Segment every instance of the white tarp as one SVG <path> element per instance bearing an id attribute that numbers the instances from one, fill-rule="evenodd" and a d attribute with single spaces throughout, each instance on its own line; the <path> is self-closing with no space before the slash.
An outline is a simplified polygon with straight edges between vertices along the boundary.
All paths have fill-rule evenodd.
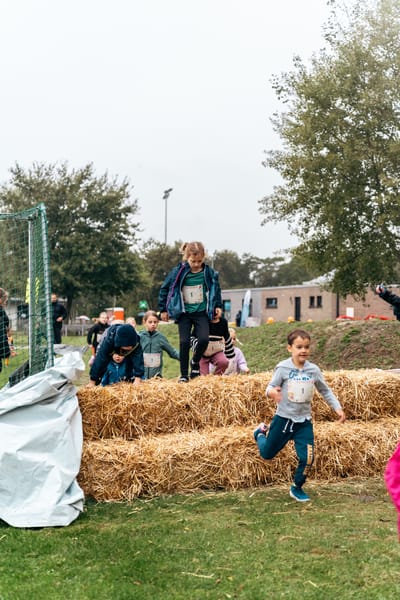
<path id="1" fill-rule="evenodd" d="M 83 509 L 84 495 L 76 480 L 80 467 L 83 440 L 81 415 L 75 387 L 71 382 L 85 367 L 79 351 L 74 351 L 57 358 L 54 366 L 38 374 L 31 376 L 10 388 L 3 388 L 0 392 L 0 519 L 15 527 L 67 526 L 80 515 Z"/>

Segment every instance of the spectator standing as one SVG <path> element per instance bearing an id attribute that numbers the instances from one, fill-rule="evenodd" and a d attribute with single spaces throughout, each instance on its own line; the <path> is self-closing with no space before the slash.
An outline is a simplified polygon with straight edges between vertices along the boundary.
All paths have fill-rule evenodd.
<path id="1" fill-rule="evenodd" d="M 10 323 L 9 318 L 4 308 L 7 304 L 8 300 L 8 292 L 2 288 L 0 288 L 0 373 L 2 369 L 2 359 L 6 359 L 10 356 L 11 352 L 9 345 L 8 337 L 10 333 Z"/>
<path id="2" fill-rule="evenodd" d="M 236 326 L 239 327 L 240 327 L 241 321 L 242 312 L 243 311 L 239 310 L 236 315 L 235 318 Z"/>
<path id="3" fill-rule="evenodd" d="M 397 320 L 400 320 L 400 296 L 397 295 L 389 291 L 383 284 L 379 284 L 376 288 L 376 293 L 385 301 L 390 304 L 393 308 L 393 313 Z"/>
<path id="4" fill-rule="evenodd" d="M 51 294 L 52 314 L 53 322 L 54 344 L 61 344 L 62 340 L 61 333 L 63 321 L 67 316 L 67 312 L 63 304 L 58 301 L 57 294 L 53 293 Z"/>

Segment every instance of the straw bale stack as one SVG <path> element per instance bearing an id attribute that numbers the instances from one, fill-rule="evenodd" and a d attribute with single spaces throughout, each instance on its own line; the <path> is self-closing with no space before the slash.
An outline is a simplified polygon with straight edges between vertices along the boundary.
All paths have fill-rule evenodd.
<path id="1" fill-rule="evenodd" d="M 212 427 L 223 427 L 231 425 L 251 424 L 261 418 L 271 419 L 275 410 L 265 396 L 265 389 L 272 373 L 264 373 L 247 377 L 243 376 L 221 377 L 201 377 L 187 384 L 180 384 L 175 381 L 154 379 L 145 382 L 139 387 L 123 383 L 112 386 L 79 389 L 78 396 L 83 422 L 85 440 L 121 437 L 125 439 L 134 439 L 146 434 L 160 434 Z"/>
<path id="2" fill-rule="evenodd" d="M 118 439 L 85 442 L 79 481 L 86 494 L 100 501 L 112 501 L 131 500 L 138 496 L 151 496 L 168 493 L 185 493 L 208 489 L 235 489 L 267 483 L 289 482 L 296 460 L 292 444 L 288 445 L 273 461 L 264 461 L 258 455 L 251 428 L 233 425 L 225 428 L 204 428 L 200 431 L 183 432 L 156 436 L 143 436 L 133 441 Z M 381 473 L 400 436 L 400 419 L 381 419 L 377 421 L 346 423 L 342 425 L 334 423 L 319 423 L 315 424 L 316 456 L 314 468 L 311 472 L 311 478 L 324 479 L 353 476 L 367 477 Z"/>
<path id="3" fill-rule="evenodd" d="M 150 434 L 154 435 L 222 427 L 246 425 L 252 426 L 262 420 L 269 421 L 275 412 L 274 404 L 265 398 L 265 388 L 271 377 L 271 372 L 246 376 L 216 377 L 201 377 L 187 384 L 180 384 L 172 380 L 149 380 L 139 387 L 128 384 L 91 388 L 83 387 L 77 392 L 82 414 L 85 440 L 94 440 L 120 438 L 131 440 Z M 400 416 L 400 375 L 391 372 L 375 370 L 347 371 L 324 372 L 327 382 L 339 398 L 346 411 L 347 418 L 367 421 L 389 416 Z M 317 393 L 313 405 L 313 416 L 315 421 L 333 421 L 337 416 Z"/>
<path id="4" fill-rule="evenodd" d="M 351 371 L 343 370 L 323 373 L 326 381 L 340 400 L 345 410 L 348 419 L 359 419 L 367 421 L 384 417 L 400 417 L 400 375 L 394 372 L 375 369 L 362 369 L 364 370 Z M 323 420 L 335 418 L 330 409 L 324 402 L 319 402 L 316 416 L 319 420 Z"/>

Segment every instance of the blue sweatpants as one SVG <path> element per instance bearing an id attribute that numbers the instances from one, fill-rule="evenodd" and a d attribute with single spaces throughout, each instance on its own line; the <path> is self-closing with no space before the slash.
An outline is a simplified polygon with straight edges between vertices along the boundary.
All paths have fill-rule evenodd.
<path id="1" fill-rule="evenodd" d="M 294 474 L 294 482 L 296 486 L 300 488 L 304 483 L 309 470 L 313 464 L 314 458 L 314 439 L 313 426 L 311 420 L 307 420 L 303 422 L 297 422 L 275 415 L 272 420 L 270 426 L 267 436 L 259 434 L 256 441 L 258 446 L 261 457 L 267 460 L 274 458 L 284 447 L 290 440 L 293 440 L 298 461 L 298 464 Z"/>

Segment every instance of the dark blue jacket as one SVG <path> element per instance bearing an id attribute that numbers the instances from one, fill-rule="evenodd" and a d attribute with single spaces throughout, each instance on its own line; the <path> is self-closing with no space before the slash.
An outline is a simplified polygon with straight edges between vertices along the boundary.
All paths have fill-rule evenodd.
<path id="1" fill-rule="evenodd" d="M 101 380 L 101 385 L 105 386 L 117 383 L 121 381 L 126 381 L 126 359 L 121 363 L 117 363 L 112 360 L 109 362 L 106 371 Z"/>
<path id="2" fill-rule="evenodd" d="M 159 308 L 160 312 L 168 312 L 169 316 L 175 320 L 185 311 L 182 293 L 183 280 L 190 270 L 190 266 L 187 262 L 183 262 L 172 269 L 165 279 L 161 287 L 159 295 Z M 214 318 L 214 312 L 215 308 L 222 308 L 222 304 L 221 291 L 219 283 L 219 274 L 208 265 L 204 263 L 204 276 L 206 289 L 207 303 L 206 311 L 210 320 Z"/>
<path id="3" fill-rule="evenodd" d="M 130 325 L 116 325 L 109 326 L 98 347 L 93 364 L 90 370 L 90 379 L 98 385 L 105 373 L 115 351 L 118 351 L 121 346 L 128 346 L 133 345 L 134 347 L 131 353 L 126 356 L 123 362 L 125 365 L 125 380 L 130 381 L 136 377 L 144 379 L 144 366 L 143 353 L 138 335 L 134 328 Z M 129 333 L 129 339 L 123 338 L 119 331 L 127 331 L 127 326 Z"/>

